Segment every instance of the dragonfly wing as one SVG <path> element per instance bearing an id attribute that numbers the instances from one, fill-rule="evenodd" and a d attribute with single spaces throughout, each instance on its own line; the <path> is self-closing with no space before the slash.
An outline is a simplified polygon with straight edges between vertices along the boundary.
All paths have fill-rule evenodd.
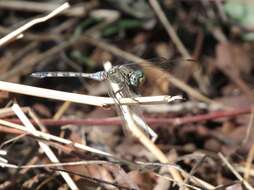
<path id="1" fill-rule="evenodd" d="M 122 96 L 123 97 L 133 98 L 134 101 L 137 101 L 137 104 L 129 105 L 128 108 L 131 112 L 129 112 L 133 115 L 131 116 L 135 115 L 140 118 L 141 117 L 144 121 L 143 114 L 143 113 L 139 105 L 138 106 L 138 101 L 134 98 L 137 97 L 137 94 L 133 93 L 131 89 L 129 87 L 127 82 L 123 84 L 122 85 L 120 91 L 117 93 L 120 93 Z M 123 130 L 125 135 L 129 135 L 130 131 L 130 130 L 127 129 L 127 123 L 124 118 L 123 115 L 124 110 L 120 109 L 122 108 L 120 103 L 118 99 L 116 97 L 116 106 L 118 113 L 121 117 L 121 119 L 124 125 Z M 150 136 L 150 131 L 147 125 L 142 125 L 145 128 L 142 128 L 142 129 L 149 138 Z M 136 120 L 133 118 L 135 122 L 136 123 Z M 113 96 L 115 96 L 113 92 Z M 141 125 L 139 124 L 137 123 L 139 126 Z"/>
<path id="2" fill-rule="evenodd" d="M 181 58 L 177 59 L 168 59 L 161 57 L 159 58 L 146 59 L 144 62 L 139 62 L 135 63 L 133 62 L 129 62 L 125 64 L 120 65 L 119 68 L 122 69 L 136 70 L 137 69 L 143 69 L 157 67 L 167 70 L 173 67 L 174 67 L 175 64 L 182 63 L 191 64 L 194 62 L 196 62 L 196 60 L 192 59 L 185 59 Z"/>
<path id="3" fill-rule="evenodd" d="M 124 117 L 123 115 L 124 109 L 123 111 L 122 106 L 119 100 L 116 96 L 116 95 L 113 90 L 112 88 L 109 80 L 106 81 L 108 88 L 108 92 L 110 97 L 113 98 L 114 102 L 115 102 L 115 106 L 117 114 L 121 119 L 123 132 L 125 136 L 127 136 L 131 135 L 130 132 L 130 131 L 127 126 L 128 126 L 127 122 Z M 120 91 L 119 93 L 121 93 Z"/>

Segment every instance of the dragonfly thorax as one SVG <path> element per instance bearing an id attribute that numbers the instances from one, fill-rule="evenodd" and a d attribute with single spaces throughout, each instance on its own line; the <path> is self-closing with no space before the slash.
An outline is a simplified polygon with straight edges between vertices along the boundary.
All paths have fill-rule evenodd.
<path id="1" fill-rule="evenodd" d="M 111 81 L 121 85 L 122 84 L 126 82 L 125 79 L 125 75 L 127 75 L 118 68 L 120 67 L 114 67 L 110 69 L 107 73 L 107 78 Z"/>

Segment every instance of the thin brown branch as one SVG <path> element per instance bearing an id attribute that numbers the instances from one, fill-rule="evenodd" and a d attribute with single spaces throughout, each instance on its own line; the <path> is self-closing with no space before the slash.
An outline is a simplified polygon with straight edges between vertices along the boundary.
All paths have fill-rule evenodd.
<path id="1" fill-rule="evenodd" d="M 42 13 L 49 12 L 55 9 L 60 4 L 48 2 L 40 2 L 32 1 L 34 2 L 28 1 L 0 1 L 0 9 L 14 10 L 18 11 L 29 12 L 33 12 Z M 91 1 L 93 2 L 79 4 L 75 6 L 70 8 L 70 9 L 63 12 L 60 14 L 74 17 L 78 17 L 85 16 L 87 12 L 86 13 L 87 7 L 95 6 L 93 5 L 97 2 L 95 1 Z"/>
<path id="2" fill-rule="evenodd" d="M 171 38 L 171 39 L 179 51 L 182 55 L 182 56 L 186 58 L 190 58 L 191 56 L 190 54 L 183 44 L 175 31 L 172 26 L 168 19 L 167 19 L 160 6 L 158 2 L 159 1 L 149 0 L 150 3 L 158 17 L 166 30 Z"/>
<path id="3" fill-rule="evenodd" d="M 181 117 L 171 118 L 157 118 L 145 117 L 145 120 L 148 124 L 153 125 L 171 125 L 175 126 L 187 124 L 197 122 L 205 122 L 205 121 L 221 119 L 226 118 L 230 118 L 246 114 L 250 114 L 251 112 L 251 108 L 245 108 L 241 109 L 228 111 L 217 111 L 212 113 L 196 115 L 194 116 Z M 110 118 L 99 118 L 77 119 L 62 119 L 58 120 L 52 119 L 41 119 L 40 121 L 45 125 L 50 126 L 67 125 L 71 124 L 75 125 L 100 126 L 104 126 L 121 125 L 121 121 L 120 118 L 116 117 L 112 117 Z M 20 121 L 17 119 L 4 119 L 7 121 L 14 123 L 20 124 Z"/>

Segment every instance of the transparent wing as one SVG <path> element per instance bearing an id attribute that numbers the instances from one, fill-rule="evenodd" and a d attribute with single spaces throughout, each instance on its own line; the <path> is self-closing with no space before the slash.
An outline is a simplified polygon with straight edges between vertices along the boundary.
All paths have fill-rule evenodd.
<path id="1" fill-rule="evenodd" d="M 127 127 L 127 123 L 124 117 L 123 118 L 123 114 L 124 110 L 122 110 L 121 105 L 112 88 L 109 80 L 107 80 L 106 83 L 107 83 L 108 91 L 109 96 L 112 97 L 115 103 L 115 106 L 117 114 L 121 119 L 122 124 L 123 132 L 125 136 L 131 135 L 129 129 Z M 118 92 L 121 93 L 123 92 Z"/>
<path id="2" fill-rule="evenodd" d="M 187 62 L 191 63 L 192 62 L 196 62 L 196 60 L 192 59 L 181 59 L 183 58 L 175 59 L 168 59 L 162 57 L 158 58 L 146 59 L 146 62 L 139 62 L 135 63 L 133 62 L 129 62 L 125 64 L 119 66 L 120 68 L 123 67 L 132 68 L 130 69 L 135 69 L 139 67 L 151 67 L 156 66 L 165 69 L 167 69 L 171 67 L 175 64 L 180 63 Z"/>
<path id="3" fill-rule="evenodd" d="M 117 113 L 121 118 L 121 119 L 123 126 L 123 131 L 126 136 L 130 135 L 130 131 L 127 127 L 127 123 L 124 117 L 123 116 L 124 111 L 122 108 L 121 104 L 116 96 L 116 95 L 113 91 L 110 84 L 108 82 L 109 88 L 109 95 L 114 99 L 115 103 L 115 105 Z M 133 100 L 138 101 L 134 99 L 138 96 L 137 95 L 131 91 L 127 83 L 124 84 L 121 84 L 121 89 L 116 93 L 120 93 L 122 97 L 134 98 L 133 99 Z M 131 112 L 133 114 L 142 118 L 143 118 L 142 110 L 141 110 L 139 105 L 137 104 L 133 105 L 129 105 L 128 108 Z M 149 129 L 145 127 L 143 130 L 148 137 L 150 137 L 149 133 Z"/>
<path id="4" fill-rule="evenodd" d="M 149 93 L 149 89 L 152 91 L 162 93 L 167 93 L 170 85 L 170 82 L 167 77 L 168 71 L 170 71 L 174 68 L 174 64 L 179 64 L 184 62 L 188 62 L 190 65 L 191 63 L 196 61 L 192 59 L 177 59 L 173 60 L 162 58 L 155 58 L 157 59 L 152 59 L 144 62 L 136 63 L 131 62 L 120 66 L 118 67 L 122 70 L 123 69 L 131 71 L 134 71 L 138 69 L 142 71 L 143 75 L 143 81 L 147 81 L 151 88 L 142 88 L 144 91 Z M 143 83 L 141 80 L 141 84 Z"/>

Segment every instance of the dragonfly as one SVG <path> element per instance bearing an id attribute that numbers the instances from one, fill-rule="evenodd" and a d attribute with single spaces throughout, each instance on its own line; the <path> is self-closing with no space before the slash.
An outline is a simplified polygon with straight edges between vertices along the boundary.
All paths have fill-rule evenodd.
<path id="1" fill-rule="evenodd" d="M 78 77 L 91 79 L 99 81 L 104 81 L 108 80 L 111 82 L 118 84 L 120 90 L 115 93 L 120 93 L 124 97 L 133 98 L 135 101 L 135 95 L 139 94 L 138 93 L 139 87 L 143 84 L 145 80 L 145 76 L 144 72 L 141 68 L 140 65 L 145 67 L 150 65 L 139 63 L 141 64 L 135 63 L 125 63 L 127 64 L 113 66 L 112 68 L 107 71 L 100 71 L 93 73 L 71 72 L 62 72 L 58 71 L 48 72 L 36 72 L 31 74 L 32 77 L 40 78 L 57 77 Z M 161 59 L 160 62 L 152 61 L 153 65 L 159 65 L 159 67 L 167 68 L 170 65 L 167 63 L 175 62 L 176 60 Z M 111 97 L 115 100 L 116 107 L 118 112 L 119 112 L 120 108 L 120 103 L 117 99 L 115 95 L 112 91 L 108 90 Z M 191 59 L 189 60 L 184 60 L 187 61 L 192 61 Z M 125 123 L 125 121 L 122 122 Z"/>
<path id="2" fill-rule="evenodd" d="M 109 95 L 113 98 L 115 102 L 116 110 L 120 116 L 123 124 L 123 126 L 127 126 L 126 124 L 127 124 L 125 120 L 122 115 L 123 111 L 121 108 L 119 100 L 116 97 L 116 93 L 121 93 L 122 98 L 123 97 L 127 97 L 132 98 L 134 93 L 135 95 L 137 91 L 137 90 L 142 83 L 144 82 L 145 78 L 144 73 L 142 69 L 135 69 L 131 66 L 137 65 L 135 64 L 126 64 L 122 65 L 118 65 L 114 66 L 110 69 L 107 71 L 100 71 L 93 73 L 71 72 L 61 72 L 57 71 L 53 72 L 36 72 L 31 74 L 32 77 L 40 78 L 57 77 L 79 77 L 91 79 L 99 81 L 103 81 L 107 80 L 114 83 L 118 84 L 119 88 L 118 92 L 113 93 L 113 90 L 109 88 Z M 127 130 L 127 127 L 123 128 L 124 132 L 124 134 L 128 134 L 130 130 Z M 145 129 L 143 131 L 150 136 L 149 133 L 152 133 Z M 137 110 L 139 109 L 135 108 L 135 112 L 139 111 Z M 134 111 L 134 106 L 132 106 L 132 107 Z"/>
<path id="3" fill-rule="evenodd" d="M 31 74 L 32 77 L 40 78 L 57 77 L 76 77 L 87 78 L 99 81 L 103 81 L 108 80 L 119 85 L 121 90 L 119 91 L 123 91 L 125 87 L 126 88 L 128 87 L 134 92 L 136 92 L 140 85 L 144 83 L 145 79 L 145 76 L 143 70 L 139 69 L 140 70 L 136 70 L 128 66 L 133 65 L 131 64 L 127 64 L 125 65 L 120 65 L 114 66 L 108 71 L 100 71 L 93 73 L 72 72 L 62 72 L 58 71 L 48 72 L 36 72 Z"/>
<path id="4" fill-rule="evenodd" d="M 149 65 L 141 63 L 135 63 L 131 62 L 126 64 L 113 66 L 109 71 L 99 71 L 94 73 L 72 72 L 63 72 L 59 71 L 47 72 L 35 72 L 30 75 L 33 77 L 39 78 L 58 77 L 75 77 L 93 79 L 93 80 L 102 81 L 108 80 L 119 85 L 121 90 L 124 90 L 125 87 L 127 87 L 136 94 L 138 89 L 145 81 L 145 76 L 144 72 L 141 68 L 140 65 L 149 66 L 158 66 L 164 68 L 165 68 L 169 67 L 171 62 L 172 63 L 182 61 L 182 59 L 173 60 L 169 60 L 165 58 L 160 58 L 157 60 L 149 60 L 147 61 L 153 64 Z M 188 59 L 184 59 L 184 61 L 191 62 L 195 61 L 196 60 Z"/>

